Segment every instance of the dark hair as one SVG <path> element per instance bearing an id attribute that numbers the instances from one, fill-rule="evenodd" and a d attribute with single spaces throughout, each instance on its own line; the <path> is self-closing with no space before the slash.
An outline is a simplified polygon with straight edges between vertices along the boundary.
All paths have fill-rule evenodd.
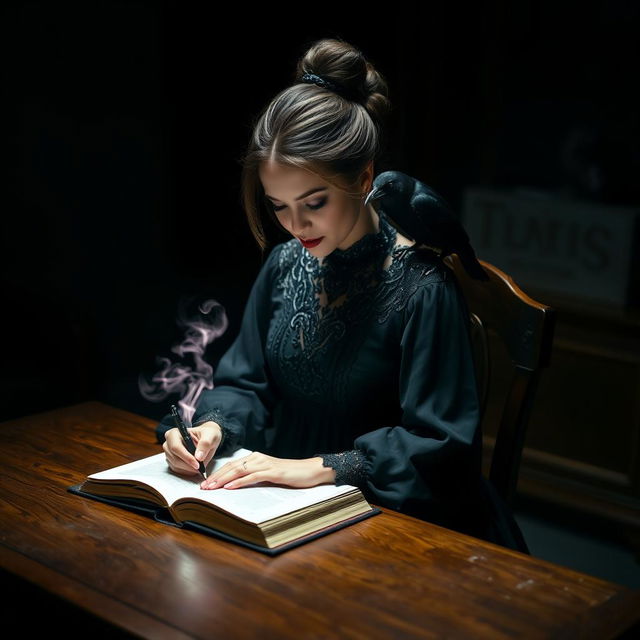
<path id="1" fill-rule="evenodd" d="M 356 47 L 338 38 L 327 38 L 314 42 L 298 61 L 293 85 L 279 92 L 252 123 L 252 133 L 246 152 L 242 158 L 241 201 L 252 233 L 263 252 L 270 245 L 262 223 L 261 210 L 266 210 L 278 229 L 283 230 L 276 218 L 271 204 L 265 197 L 259 174 L 260 163 L 270 159 L 284 165 L 296 166 L 311 171 L 336 187 L 348 191 L 372 160 L 375 167 L 384 147 L 383 126 L 391 110 L 386 80 Z M 300 80 L 305 73 L 315 74 L 347 90 L 348 98 L 327 88 Z"/>

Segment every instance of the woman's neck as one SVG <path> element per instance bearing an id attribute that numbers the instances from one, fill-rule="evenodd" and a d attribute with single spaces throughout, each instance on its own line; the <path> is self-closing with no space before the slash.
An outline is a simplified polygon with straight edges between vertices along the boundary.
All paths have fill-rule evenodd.
<path id="1" fill-rule="evenodd" d="M 347 246 L 339 246 L 338 248 L 344 251 L 354 244 L 367 234 L 374 233 L 379 233 L 380 229 L 379 216 L 373 207 L 371 203 L 366 207 L 362 207 L 358 221 L 353 230 L 353 235 L 349 238 Z"/>

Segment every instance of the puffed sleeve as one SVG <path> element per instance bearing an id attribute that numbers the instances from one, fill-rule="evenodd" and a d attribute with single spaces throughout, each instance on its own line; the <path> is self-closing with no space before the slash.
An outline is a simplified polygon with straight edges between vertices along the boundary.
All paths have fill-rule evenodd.
<path id="1" fill-rule="evenodd" d="M 268 419 L 275 400 L 274 391 L 265 359 L 265 346 L 272 308 L 272 295 L 281 245 L 277 245 L 271 252 L 262 266 L 250 292 L 237 337 L 219 361 L 213 379 L 213 388 L 204 390 L 199 398 L 191 425 L 196 426 L 211 419 L 222 427 L 223 438 L 215 455 L 221 457 L 231 454 L 242 446 L 248 429 L 261 430 Z M 164 433 L 174 426 L 171 414 L 167 414 L 156 428 L 157 442 L 164 442 Z"/>
<path id="2" fill-rule="evenodd" d="M 435 279 L 422 283 L 405 307 L 400 348 L 399 399 L 402 410 L 401 424 L 386 426 L 361 435 L 354 440 L 354 450 L 359 452 L 365 475 L 363 486 L 372 502 L 419 517 L 451 526 L 471 494 L 470 489 L 477 481 L 480 473 L 481 435 L 479 425 L 480 407 L 468 323 L 468 309 L 456 282 L 451 274 L 443 272 Z M 346 457 L 354 462 L 354 452 Z"/>

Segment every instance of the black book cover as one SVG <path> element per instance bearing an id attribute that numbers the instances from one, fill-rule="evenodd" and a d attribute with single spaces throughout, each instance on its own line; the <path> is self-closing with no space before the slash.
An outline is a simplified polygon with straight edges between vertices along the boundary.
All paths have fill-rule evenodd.
<path id="1" fill-rule="evenodd" d="M 150 517 L 157 521 L 174 527 L 197 531 L 223 540 L 244 546 L 271 556 L 274 556 L 328 534 L 375 515 L 383 512 L 373 505 L 371 511 L 348 519 L 274 548 L 270 548 L 254 544 L 237 537 L 191 521 L 180 523 L 175 522 L 166 508 L 154 506 L 147 502 L 130 499 L 107 498 L 86 492 L 81 489 L 82 483 L 67 488 L 69 492 L 101 502 L 119 507 L 140 514 Z"/>

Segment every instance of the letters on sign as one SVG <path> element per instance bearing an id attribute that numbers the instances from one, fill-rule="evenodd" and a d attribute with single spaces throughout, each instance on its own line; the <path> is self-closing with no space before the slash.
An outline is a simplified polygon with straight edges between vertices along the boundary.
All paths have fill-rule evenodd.
<path id="1" fill-rule="evenodd" d="M 481 188 L 470 188 L 465 192 L 463 204 L 463 222 L 478 257 L 494 264 L 513 277 L 522 288 L 529 286 L 562 294 L 615 304 L 624 305 L 628 287 L 632 260 L 634 224 L 638 213 L 637 209 L 572 200 L 558 197 L 543 197 L 520 191 L 503 191 Z"/>

